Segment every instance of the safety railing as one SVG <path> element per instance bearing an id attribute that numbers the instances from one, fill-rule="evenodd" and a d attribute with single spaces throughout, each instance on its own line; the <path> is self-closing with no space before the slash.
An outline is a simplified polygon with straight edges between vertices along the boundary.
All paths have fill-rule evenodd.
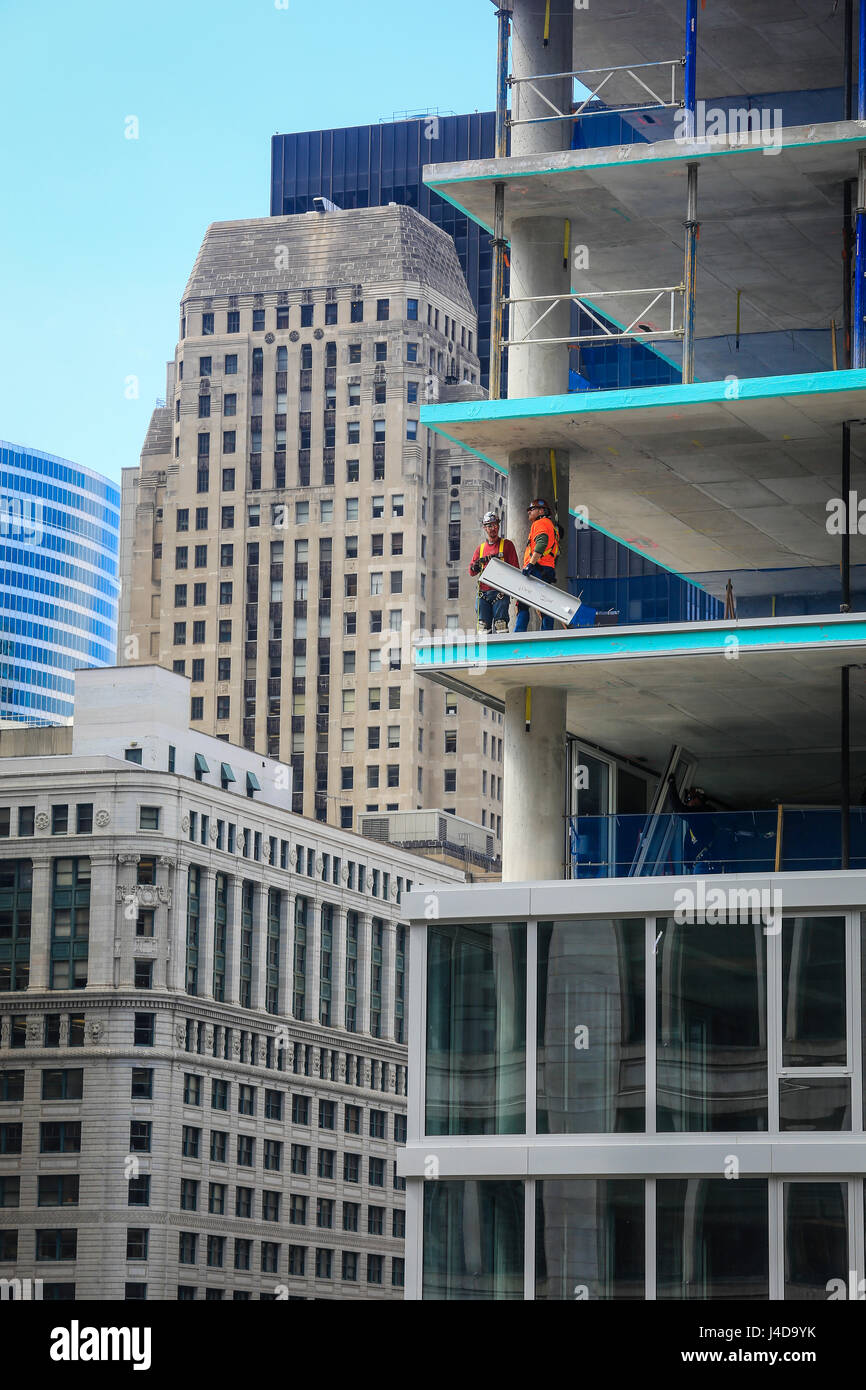
<path id="1" fill-rule="evenodd" d="M 512 114 L 509 121 L 511 127 L 564 120 L 575 120 L 587 115 L 598 114 L 587 110 L 591 103 L 598 100 L 610 81 L 618 75 L 632 79 L 643 99 L 623 103 L 605 104 L 606 114 L 678 107 L 683 103 L 677 93 L 677 73 L 685 67 L 683 58 L 638 64 L 535 75 L 520 78 L 510 77 L 506 80 L 514 93 Z M 539 87 L 542 82 L 561 81 L 570 78 L 572 99 L 569 110 L 564 111 Z M 524 117 L 520 115 L 524 88 L 530 91 L 551 111 L 550 115 Z M 650 69 L 669 70 L 671 84 L 662 91 L 657 79 L 652 87 L 647 79 Z M 577 84 L 588 93 L 584 98 L 574 91 Z M 600 79 L 593 83 L 587 82 L 587 78 Z"/>
<path id="2" fill-rule="evenodd" d="M 568 820 L 571 878 L 592 878 L 681 875 L 728 874 L 762 875 L 778 871 L 827 871 L 841 868 L 840 842 L 841 818 L 840 808 L 783 806 L 770 810 L 722 812 L 682 812 L 636 815 L 573 816 Z M 866 869 L 866 806 L 850 809 L 850 869 Z"/>
<path id="3" fill-rule="evenodd" d="M 574 347 L 583 343 L 615 342 L 627 340 L 646 342 L 660 340 L 683 339 L 685 326 L 677 321 L 677 303 L 682 308 L 686 286 L 682 284 L 676 286 L 643 288 L 590 292 L 593 303 L 608 298 L 620 299 L 627 296 L 641 296 L 643 307 L 627 325 L 618 329 L 600 317 L 582 294 L 573 292 L 566 294 L 542 296 L 506 297 L 502 301 L 504 307 L 526 304 L 544 304 L 548 306 L 517 336 L 513 336 L 503 341 L 502 347 L 560 344 Z M 583 334 L 570 332 L 567 336 L 547 337 L 532 336 L 556 306 L 565 302 L 576 304 L 598 327 L 598 332 Z M 665 296 L 669 296 L 669 327 L 659 328 L 645 322 L 650 313 Z M 514 325 L 514 316 L 510 315 L 510 323 Z"/>

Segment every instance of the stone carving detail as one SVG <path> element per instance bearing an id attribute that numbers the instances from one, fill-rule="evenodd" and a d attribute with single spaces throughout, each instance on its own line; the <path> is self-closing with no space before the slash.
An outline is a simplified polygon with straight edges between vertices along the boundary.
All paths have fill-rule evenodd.
<path id="1" fill-rule="evenodd" d="M 260 1040 L 258 1046 L 258 1065 L 265 1066 L 267 1058 L 267 1049 L 265 1040 Z"/>
<path id="2" fill-rule="evenodd" d="M 186 1035 L 185 1026 L 181 1023 L 177 1023 L 175 1027 L 175 1042 L 178 1047 L 182 1047 L 185 1045 Z"/>
<path id="3" fill-rule="evenodd" d="M 137 864 L 140 859 L 140 855 L 136 853 L 118 853 L 117 858 L 117 862 L 120 864 Z"/>
<path id="4" fill-rule="evenodd" d="M 324 863 L 323 856 L 319 853 L 316 858 L 316 867 L 317 875 L 321 876 L 322 871 Z"/>
<path id="5" fill-rule="evenodd" d="M 168 856 L 164 855 L 160 855 L 157 859 L 157 863 L 159 867 L 168 868 L 172 868 L 176 867 L 174 860 Z"/>
<path id="6" fill-rule="evenodd" d="M 212 824 L 209 830 L 209 839 L 211 843 L 215 845 L 217 840 L 218 835 L 218 831 L 216 825 Z"/>
<path id="7" fill-rule="evenodd" d="M 208 1055 L 211 1055 L 213 1050 L 214 1036 L 214 1025 L 208 1023 L 205 1027 L 205 1050 Z"/>
<path id="8" fill-rule="evenodd" d="M 300 336 L 297 330 L 292 330 L 289 335 L 289 340 L 292 342 L 297 342 Z"/>
<path id="9" fill-rule="evenodd" d="M 317 327 L 314 331 L 314 338 L 317 340 L 321 340 L 324 336 L 323 329 Z"/>
<path id="10" fill-rule="evenodd" d="M 102 808 L 96 812 L 95 819 L 96 825 L 101 828 L 106 828 L 109 824 L 111 819 L 110 812 L 106 809 Z"/>
<path id="11" fill-rule="evenodd" d="M 26 1038 L 28 1043 L 37 1044 L 40 1040 L 42 1033 L 42 1021 L 41 1017 L 34 1016 L 28 1020 L 26 1028 Z"/>
<path id="12" fill-rule="evenodd" d="M 35 826 L 37 830 L 42 831 L 47 830 L 50 823 L 50 819 L 48 814 L 44 812 L 39 812 L 35 818 Z"/>
<path id="13" fill-rule="evenodd" d="M 396 903 L 397 897 L 397 887 L 396 880 L 392 877 L 390 888 L 390 899 Z"/>
<path id="14" fill-rule="evenodd" d="M 236 1031 L 232 1040 L 232 1052 L 233 1056 L 239 1058 L 240 1056 L 240 1039 Z"/>
<path id="15" fill-rule="evenodd" d="M 137 954 L 142 955 L 156 956 L 158 954 L 159 944 L 156 938 L 138 937 L 135 943 L 135 950 Z"/>
<path id="16" fill-rule="evenodd" d="M 116 885 L 116 901 L 128 904 L 136 904 L 135 910 L 131 915 L 133 920 L 139 908 L 154 909 L 160 906 L 170 907 L 172 903 L 172 890 L 164 885 L 142 884 L 133 885 Z"/>
<path id="17" fill-rule="evenodd" d="M 190 822 L 190 818 L 188 814 L 184 814 L 182 818 L 181 825 L 182 830 L 186 833 L 189 831 Z"/>
<path id="18" fill-rule="evenodd" d="M 340 876 L 343 884 L 347 884 L 349 875 L 348 865 L 344 863 L 341 867 Z"/>
<path id="19" fill-rule="evenodd" d="M 10 1022 L 7 1017 L 3 1017 L 0 1021 L 0 1046 L 4 1047 L 8 1047 L 10 1038 Z"/>
<path id="20" fill-rule="evenodd" d="M 104 1026 L 102 1022 L 95 1020 L 90 1022 L 88 1029 L 91 1042 L 95 1044 L 99 1042 L 103 1034 Z"/>

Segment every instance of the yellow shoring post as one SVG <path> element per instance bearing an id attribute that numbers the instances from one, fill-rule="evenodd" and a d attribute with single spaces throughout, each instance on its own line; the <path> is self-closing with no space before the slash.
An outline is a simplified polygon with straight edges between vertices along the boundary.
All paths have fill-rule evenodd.
<path id="1" fill-rule="evenodd" d="M 531 724 L 531 687 L 527 687 L 525 694 L 525 730 L 528 734 L 530 730 Z"/>
<path id="2" fill-rule="evenodd" d="M 543 40 L 543 46 L 547 47 L 549 43 L 550 27 L 550 18 L 551 0 L 546 0 L 544 25 Z"/>

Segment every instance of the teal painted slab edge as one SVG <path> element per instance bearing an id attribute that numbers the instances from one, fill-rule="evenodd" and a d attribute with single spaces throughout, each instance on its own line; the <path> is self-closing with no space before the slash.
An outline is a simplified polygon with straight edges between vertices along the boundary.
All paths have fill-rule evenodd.
<path id="1" fill-rule="evenodd" d="M 699 626 L 695 631 L 654 632 L 584 636 L 578 633 L 547 638 L 537 635 L 528 642 L 520 638 L 483 644 L 477 641 L 449 644 L 423 644 L 416 649 L 414 663 L 416 670 L 445 670 L 483 661 L 488 669 L 524 661 L 531 663 L 569 659 L 578 662 L 583 658 L 719 653 L 729 649 L 733 638 L 739 649 L 802 647 L 839 643 L 866 642 L 866 620 L 855 622 L 848 620 L 835 624 L 830 620 L 784 626 L 739 627 L 735 623 L 711 630 Z"/>
<path id="2" fill-rule="evenodd" d="M 841 393 L 866 389 L 866 369 L 845 370 L 738 379 L 734 383 L 725 380 L 602 391 L 570 393 L 539 397 L 463 402 L 421 406 L 420 423 L 437 430 L 440 424 L 604 414 L 630 410 L 722 403 Z M 494 463 L 479 451 L 473 450 L 486 462 Z M 453 440 L 462 448 L 468 447 L 459 440 Z"/>

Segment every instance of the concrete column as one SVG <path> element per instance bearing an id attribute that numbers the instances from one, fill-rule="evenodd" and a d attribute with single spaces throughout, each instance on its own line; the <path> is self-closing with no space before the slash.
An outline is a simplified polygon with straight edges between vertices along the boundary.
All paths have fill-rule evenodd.
<path id="1" fill-rule="evenodd" d="M 33 855 L 32 860 L 32 880 L 29 992 L 48 989 L 51 933 L 51 857 Z"/>
<path id="2" fill-rule="evenodd" d="M 537 686 L 532 688 L 530 731 L 525 732 L 526 691 L 523 686 L 506 692 L 504 730 L 504 776 L 502 881 L 560 880 L 565 877 L 566 691 Z"/>
<path id="3" fill-rule="evenodd" d="M 512 22 L 512 76 L 518 79 L 526 77 L 535 78 L 546 73 L 571 72 L 573 67 L 573 0 L 551 0 L 548 41 L 544 43 L 546 0 L 514 0 Z M 570 148 L 573 121 L 554 120 L 533 124 L 512 126 L 511 157 Z M 528 85 L 522 84 L 512 90 L 512 119 L 528 119 L 555 115 L 550 106 Z M 569 111 L 573 86 L 570 77 L 536 82 L 537 90 L 561 111 Z"/>
<path id="4" fill-rule="evenodd" d="M 242 880 L 238 874 L 229 879 L 227 890 L 227 936 L 225 1002 L 236 1006 L 239 1002 L 240 980 L 240 958 L 242 902 Z"/>

